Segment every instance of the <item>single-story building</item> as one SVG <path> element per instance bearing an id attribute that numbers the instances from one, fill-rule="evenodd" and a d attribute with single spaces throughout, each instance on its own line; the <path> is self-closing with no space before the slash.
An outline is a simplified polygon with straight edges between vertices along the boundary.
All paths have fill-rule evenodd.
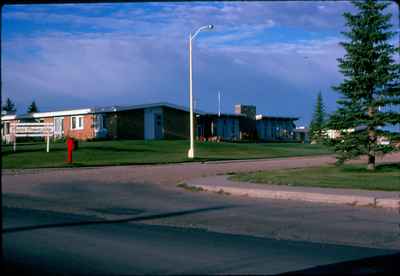
<path id="1" fill-rule="evenodd" d="M 295 141 L 296 139 L 294 131 L 296 127 L 294 121 L 299 119 L 298 118 L 288 117 L 278 117 L 259 115 L 256 116 L 256 120 L 250 118 L 244 114 L 222 114 L 206 113 L 201 115 L 197 114 L 197 130 L 196 134 L 200 139 L 209 140 L 215 139 L 236 141 L 241 140 L 256 140 L 254 139 L 265 141 Z"/>
<path id="2" fill-rule="evenodd" d="M 196 134 L 199 140 L 215 140 L 213 139 L 222 140 L 232 140 L 230 141 L 240 140 L 240 132 L 239 123 L 240 119 L 244 115 L 232 114 L 222 114 L 206 113 L 202 114 L 196 114 L 196 122 L 197 128 Z"/>
<path id="3" fill-rule="evenodd" d="M 4 116 L 2 111 L 1 124 L 1 132 L 2 142 L 9 143 L 13 142 L 12 141 L 11 132 L 11 123 L 16 121 L 16 117 L 18 117 L 14 114 L 4 114 Z"/>
<path id="4" fill-rule="evenodd" d="M 187 108 L 167 103 L 156 103 L 130 106 L 114 106 L 108 107 L 79 109 L 49 112 L 42 112 L 20 115 L 8 115 L 2 116 L 2 141 L 10 141 L 10 125 L 14 122 L 33 122 L 54 123 L 55 137 L 72 137 L 81 140 L 100 138 L 144 139 L 148 140 L 157 139 L 185 139 L 189 137 L 189 113 Z"/>
<path id="5" fill-rule="evenodd" d="M 70 137 L 82 140 L 101 138 L 116 139 L 142 139 L 146 140 L 161 139 L 188 139 L 190 134 L 189 113 L 188 108 L 168 103 L 153 103 L 140 105 L 99 107 L 47 112 L 40 112 L 20 115 L 8 114 L 1 117 L 2 125 L 2 141 L 12 142 L 12 124 L 21 122 L 38 122 L 54 124 L 54 138 Z M 289 117 L 277 117 L 258 115 L 254 117 L 256 110 L 255 106 L 237 105 L 235 109 L 236 114 L 224 113 L 208 113 L 195 110 L 194 114 L 195 134 L 200 140 L 228 140 L 235 141 L 239 140 L 256 139 L 267 141 L 285 141 L 294 140 L 295 118 Z"/>
<path id="6" fill-rule="evenodd" d="M 294 122 L 300 118 L 292 117 L 280 117 L 260 115 L 256 115 L 256 124 L 258 139 L 265 141 L 295 141 L 295 136 L 294 131 L 296 127 Z"/>
<path id="7" fill-rule="evenodd" d="M 295 140 L 300 142 L 303 143 L 310 143 L 309 130 L 307 127 L 302 126 L 300 127 L 296 127 L 296 129 L 294 131 Z"/>

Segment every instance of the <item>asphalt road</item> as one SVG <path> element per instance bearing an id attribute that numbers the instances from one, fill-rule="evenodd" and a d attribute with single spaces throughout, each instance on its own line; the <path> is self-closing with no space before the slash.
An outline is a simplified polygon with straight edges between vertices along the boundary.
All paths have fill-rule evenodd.
<path id="1" fill-rule="evenodd" d="M 333 264 L 348 270 L 349 266 L 340 262 L 384 255 L 383 264 L 366 270 L 365 262 L 376 263 L 368 260 L 359 265 L 359 271 L 378 271 L 384 267 L 391 270 L 389 263 L 398 263 L 400 246 L 399 213 L 382 209 L 276 200 L 265 200 L 189 191 L 176 187 L 177 181 L 191 176 L 198 177 L 199 173 L 213 174 L 228 171 L 238 167 L 245 168 L 250 162 L 236 163 L 232 166 L 224 163 L 212 166 L 206 165 L 200 172 L 191 168 L 201 168 L 202 164 L 157 166 L 153 168 L 134 166 L 106 168 L 69 170 L 44 170 L 2 175 L 3 253 L 9 273 L 33 271 L 42 273 L 121 274 L 231 273 L 277 273 L 312 268 L 321 265 Z M 283 162 L 288 166 L 308 165 L 314 162 L 320 164 L 321 160 L 314 158 L 299 159 L 260 161 L 260 167 L 276 166 Z M 251 169 L 257 169 L 257 163 L 252 161 Z"/>
<path id="2" fill-rule="evenodd" d="M 380 255 L 392 255 L 398 251 L 306 242 L 302 242 L 209 232 L 204 230 L 142 224 L 139 220 L 106 222 L 89 217 L 26 209 L 11 208 L 4 211 L 4 219 L 8 224 L 20 224 L 22 220 L 35 227 L 8 229 L 3 235 L 4 260 L 8 266 L 18 267 L 18 269 L 43 274 L 143 274 L 196 274 L 233 273 L 246 274 L 251 273 L 272 274 L 304 269 L 317 266 Z M 212 210 L 193 210 L 204 213 Z M 213 210 L 225 207 L 220 206 Z"/>

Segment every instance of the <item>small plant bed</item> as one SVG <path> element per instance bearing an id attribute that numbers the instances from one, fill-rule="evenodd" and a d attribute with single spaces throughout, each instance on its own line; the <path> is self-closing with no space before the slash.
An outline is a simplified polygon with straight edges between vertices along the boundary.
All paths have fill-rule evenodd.
<path id="1" fill-rule="evenodd" d="M 250 173 L 238 173 L 229 177 L 230 180 L 257 183 L 280 185 L 312 187 L 362 189 L 369 190 L 392 191 L 400 191 L 400 164 L 388 164 L 377 166 L 375 171 L 368 171 L 364 165 L 346 165 L 339 167 L 335 166 L 315 167 L 311 168 L 291 169 L 268 171 L 262 171 Z"/>

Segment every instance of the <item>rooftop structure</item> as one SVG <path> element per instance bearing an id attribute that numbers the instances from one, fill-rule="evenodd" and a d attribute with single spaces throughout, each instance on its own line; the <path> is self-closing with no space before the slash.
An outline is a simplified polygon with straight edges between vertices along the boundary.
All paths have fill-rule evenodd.
<path id="1" fill-rule="evenodd" d="M 250 105 L 246 105 L 239 104 L 235 105 L 235 114 L 240 114 L 244 115 L 249 118 L 254 119 L 255 119 L 256 113 L 256 106 Z"/>

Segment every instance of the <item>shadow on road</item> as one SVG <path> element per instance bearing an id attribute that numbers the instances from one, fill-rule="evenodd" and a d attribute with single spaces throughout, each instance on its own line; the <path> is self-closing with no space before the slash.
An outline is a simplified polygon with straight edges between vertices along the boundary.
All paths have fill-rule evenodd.
<path id="1" fill-rule="evenodd" d="M 386 274 L 393 275 L 400 275 L 400 268 L 399 264 L 400 260 L 400 253 L 387 255 L 372 257 L 357 260 L 342 262 L 310 268 L 303 270 L 285 273 L 278 275 L 288 275 L 286 276 L 295 275 L 344 275 L 348 274 L 355 275 L 382 275 Z"/>
<path id="2" fill-rule="evenodd" d="M 82 226 L 89 225 L 108 224 L 123 223 L 141 221 L 179 216 L 191 214 L 224 209 L 236 207 L 233 205 L 225 205 L 223 206 L 217 206 L 205 208 L 200 208 L 183 211 L 180 211 L 165 213 L 151 215 L 147 215 L 128 218 L 123 219 L 107 220 L 84 221 L 61 223 L 50 224 L 38 225 L 26 226 L 10 228 L 6 228 L 2 230 L 3 234 L 34 230 L 41 229 L 64 227 Z"/>

